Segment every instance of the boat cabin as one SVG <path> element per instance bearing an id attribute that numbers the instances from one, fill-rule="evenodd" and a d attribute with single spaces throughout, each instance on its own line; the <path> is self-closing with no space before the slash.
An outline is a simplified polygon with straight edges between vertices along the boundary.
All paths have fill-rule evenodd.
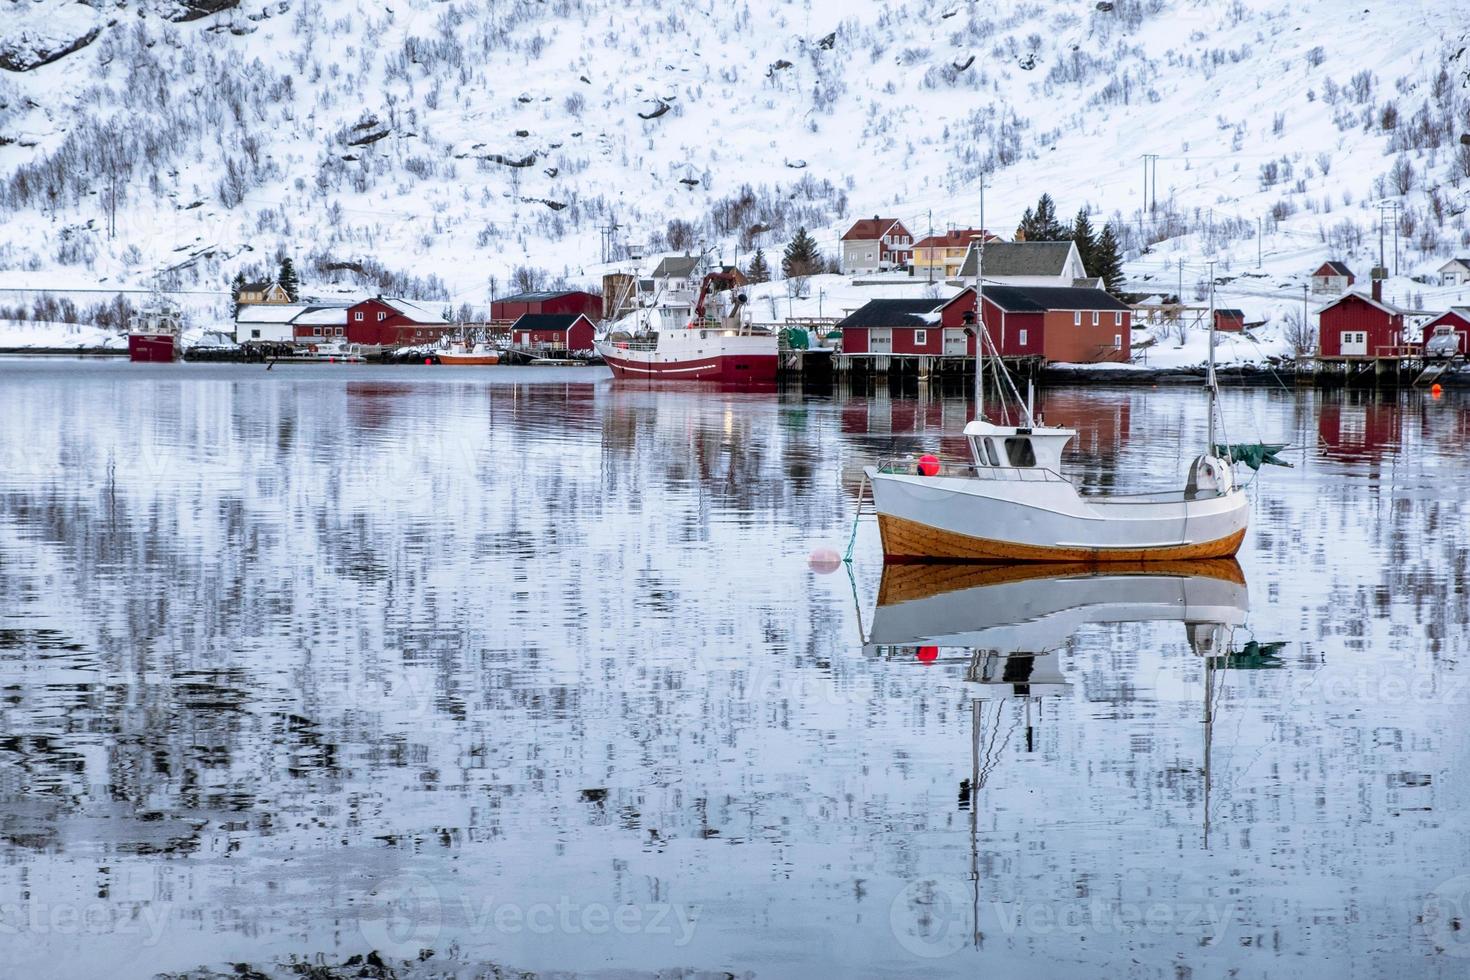
<path id="1" fill-rule="evenodd" d="M 1060 474 L 1062 450 L 1076 434 L 1075 430 L 1056 427 L 1038 426 L 999 426 L 989 422 L 977 420 L 966 425 L 964 430 L 977 473 L 993 470 L 1033 470 L 1042 473 Z M 1023 478 L 1025 474 L 1012 474 Z"/>

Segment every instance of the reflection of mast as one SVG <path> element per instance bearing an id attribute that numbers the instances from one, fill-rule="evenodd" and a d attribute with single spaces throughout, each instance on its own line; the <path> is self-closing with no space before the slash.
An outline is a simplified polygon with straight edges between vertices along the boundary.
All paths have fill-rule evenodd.
<path id="1" fill-rule="evenodd" d="M 1203 844 L 1205 849 L 1209 849 L 1211 770 L 1211 757 L 1213 726 L 1213 710 L 1214 660 L 1213 656 L 1205 656 L 1204 661 L 1204 754 L 1203 835 Z"/>
<path id="2" fill-rule="evenodd" d="M 1203 736 L 1203 847 L 1209 849 L 1212 748 L 1215 710 L 1216 682 L 1214 675 L 1218 659 L 1229 652 L 1233 630 L 1221 623 L 1186 623 L 1186 629 L 1192 651 L 1202 658 L 1204 673 Z"/>
<path id="3" fill-rule="evenodd" d="M 1011 694 L 997 698 L 973 698 L 971 704 L 972 735 L 971 739 L 972 761 L 970 778 L 961 784 L 960 798 L 962 806 L 968 806 L 970 813 L 970 879 L 972 883 L 972 943 L 978 950 L 983 944 L 983 935 L 980 929 L 980 873 L 978 855 L 978 816 L 979 794 L 1008 745 L 1015 727 L 1000 741 L 1000 727 L 1006 704 L 1014 699 Z M 1040 704 L 1042 696 L 1025 693 L 1024 684 L 1014 684 L 1015 696 L 1023 700 L 1026 729 L 1026 752 L 1035 751 L 1035 741 L 1031 715 L 1032 703 Z M 968 681 L 989 684 L 996 683 L 994 679 L 982 675 L 980 664 L 1001 655 L 993 651 L 988 652 L 976 649 L 973 654 Z M 984 705 L 988 702 L 997 704 L 995 727 L 982 751 L 982 733 L 985 716 Z"/>
<path id="4" fill-rule="evenodd" d="M 980 725 L 983 699 L 973 699 L 971 704 L 972 722 L 972 764 L 968 803 L 970 811 L 970 877 L 973 884 L 972 923 L 972 946 L 980 948 L 979 906 L 978 821 L 977 792 L 980 774 L 979 750 L 980 746 Z"/>

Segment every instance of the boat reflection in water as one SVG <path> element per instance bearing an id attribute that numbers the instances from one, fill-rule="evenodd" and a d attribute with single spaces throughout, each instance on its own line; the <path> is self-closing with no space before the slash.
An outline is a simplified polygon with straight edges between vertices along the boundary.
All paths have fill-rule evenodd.
<path id="1" fill-rule="evenodd" d="M 898 648 L 963 648 L 969 651 L 970 680 L 982 683 L 1001 681 L 1021 685 L 1039 669 L 1059 679 L 1055 655 L 1083 625 L 1178 621 L 1186 626 L 1192 650 L 1202 656 L 1216 656 L 1229 647 L 1230 630 L 1244 622 L 1249 606 L 1244 574 L 1234 558 L 1208 561 L 1087 564 L 964 565 L 929 564 L 885 566 L 872 628 L 865 644 L 869 651 L 888 652 Z"/>
<path id="2" fill-rule="evenodd" d="M 970 704 L 970 772 L 958 785 L 958 809 L 968 812 L 969 856 L 968 885 L 954 881 L 940 898 L 955 924 L 967 920 L 966 928 L 936 933 L 926 906 L 935 899 L 922 896 L 914 908 L 899 907 L 892 913 L 901 937 L 923 949 L 985 946 L 981 896 L 998 900 L 1004 886 L 981 860 L 979 813 L 996 814 L 981 798 L 1015 730 L 1024 730 L 1020 751 L 1036 753 L 1045 704 L 1058 705 L 1073 691 L 1061 664 L 1061 652 L 1075 633 L 1088 625 L 1179 622 L 1202 666 L 1203 754 L 1201 771 L 1203 847 L 1209 848 L 1215 670 L 1235 666 L 1240 655 L 1232 654 L 1234 628 L 1244 625 L 1249 607 L 1245 577 L 1234 558 L 1204 562 L 1085 565 L 886 565 L 864 653 L 895 659 L 915 658 L 922 663 L 964 663 L 966 681 L 977 686 Z"/>

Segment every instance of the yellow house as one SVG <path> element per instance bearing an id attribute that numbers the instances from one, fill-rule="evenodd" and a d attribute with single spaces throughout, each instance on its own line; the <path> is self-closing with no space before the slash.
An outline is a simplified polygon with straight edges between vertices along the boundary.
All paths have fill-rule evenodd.
<path id="1" fill-rule="evenodd" d="M 978 229 L 953 229 L 921 239 L 913 246 L 912 265 L 914 277 L 927 276 L 932 271 L 936 278 L 950 277 L 956 275 L 964 261 L 972 239 L 976 236 L 984 235 L 987 242 L 997 240 L 995 236 Z"/>
<path id="2" fill-rule="evenodd" d="M 238 299 L 239 304 L 244 305 L 262 304 L 269 305 L 287 304 L 291 302 L 286 290 L 276 282 L 260 282 L 241 284 Z"/>

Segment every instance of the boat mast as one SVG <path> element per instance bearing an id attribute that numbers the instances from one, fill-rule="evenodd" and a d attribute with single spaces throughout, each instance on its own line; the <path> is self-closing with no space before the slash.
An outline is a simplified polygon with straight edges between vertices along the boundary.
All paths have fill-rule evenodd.
<path id="1" fill-rule="evenodd" d="M 1208 400 L 1208 418 L 1206 456 L 1215 456 L 1215 433 L 1217 398 L 1217 385 L 1215 369 L 1215 288 L 1214 261 L 1209 261 L 1209 318 L 1207 323 L 1208 335 L 1208 363 L 1207 378 Z"/>
<path id="2" fill-rule="evenodd" d="M 983 374 L 984 360 L 983 337 L 984 332 L 983 311 L 983 267 L 985 207 L 984 208 L 985 174 L 980 174 L 980 222 L 981 226 L 976 247 L 977 260 L 975 285 L 976 291 L 976 317 L 975 340 L 976 345 L 975 368 L 975 388 L 976 420 L 984 420 L 984 389 Z"/>

